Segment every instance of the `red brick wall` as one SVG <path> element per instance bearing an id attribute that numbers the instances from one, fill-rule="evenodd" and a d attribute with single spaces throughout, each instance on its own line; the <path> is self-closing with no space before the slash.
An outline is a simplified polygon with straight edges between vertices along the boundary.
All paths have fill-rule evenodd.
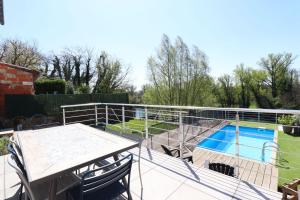
<path id="1" fill-rule="evenodd" d="M 34 90 L 33 83 L 36 77 L 36 73 L 31 72 L 27 70 L 22 69 L 22 68 L 18 69 L 17 67 L 13 67 L 7 64 L 1 63 L 0 64 L 0 116 L 4 116 L 5 96 L 7 94 L 34 94 Z"/>

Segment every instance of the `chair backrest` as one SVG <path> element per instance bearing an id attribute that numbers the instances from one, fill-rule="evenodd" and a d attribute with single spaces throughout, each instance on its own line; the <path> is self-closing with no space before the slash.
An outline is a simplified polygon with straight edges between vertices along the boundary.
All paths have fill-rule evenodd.
<path id="1" fill-rule="evenodd" d="M 164 145 L 161 145 L 162 149 L 164 150 L 166 154 L 170 156 L 174 156 L 168 147 Z"/>
<path id="2" fill-rule="evenodd" d="M 107 187 L 112 184 L 115 183 L 124 178 L 128 175 L 128 184 L 127 186 L 129 190 L 130 178 L 130 176 L 133 157 L 131 153 L 129 155 L 113 163 L 104 166 L 94 170 L 89 171 L 82 176 L 81 186 L 80 197 L 81 200 L 85 198 L 83 197 L 89 194 L 96 192 L 96 191 L 104 188 Z M 97 171 L 101 171 L 107 169 L 109 170 L 99 175 L 91 176 L 91 174 L 96 174 Z M 124 163 L 120 162 L 124 161 Z M 110 167 L 114 166 L 114 168 Z"/>
<path id="3" fill-rule="evenodd" d="M 22 153 L 22 152 L 14 137 L 15 136 L 11 136 L 9 139 L 9 141 L 13 146 L 17 153 L 21 156 L 23 156 Z"/>
<path id="4" fill-rule="evenodd" d="M 10 166 L 14 168 L 16 172 L 24 186 L 26 191 L 26 196 L 27 194 L 30 200 L 35 200 L 35 198 L 28 182 L 28 181 L 27 177 L 26 177 L 18 166 L 16 160 L 16 158 L 14 154 L 12 154 L 8 156 L 7 161 Z"/>
<path id="5" fill-rule="evenodd" d="M 230 176 L 234 177 L 234 167 L 232 167 L 232 166 L 221 163 L 209 163 L 209 169 L 210 169 L 217 172 Z"/>
<path id="6" fill-rule="evenodd" d="M 17 153 L 12 143 L 9 143 L 7 146 L 7 148 L 8 152 L 14 157 L 12 157 L 17 166 L 21 171 L 23 175 L 27 178 L 27 174 L 23 164 L 19 158 Z"/>

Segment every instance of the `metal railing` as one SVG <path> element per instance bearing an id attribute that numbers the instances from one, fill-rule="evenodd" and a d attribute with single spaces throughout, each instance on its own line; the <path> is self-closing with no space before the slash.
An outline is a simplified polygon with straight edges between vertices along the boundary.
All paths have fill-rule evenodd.
<path id="1" fill-rule="evenodd" d="M 93 103 L 86 104 L 66 105 L 62 106 L 63 124 L 82 123 L 98 127 L 110 132 L 132 139 L 138 138 L 144 140 L 143 144 L 148 148 L 162 151 L 161 144 L 178 148 L 180 153 L 179 157 L 182 158 L 185 151 L 189 150 L 193 151 L 198 149 L 200 143 L 207 141 L 222 146 L 228 146 L 233 147 L 234 151 L 229 155 L 234 157 L 234 164 L 230 161 L 236 168 L 236 176 L 240 178 L 240 172 L 247 167 L 241 164 L 243 159 L 254 159 L 246 156 L 240 150 L 256 151 L 262 156 L 260 161 L 278 168 L 278 166 L 285 155 L 300 156 L 292 152 L 286 152 L 280 148 L 280 156 L 277 148 L 264 148 L 265 145 L 259 146 L 239 141 L 241 136 L 253 137 L 274 143 L 278 146 L 278 117 L 285 115 L 300 115 L 300 110 L 263 109 L 227 108 L 180 106 L 151 105 L 136 104 Z M 244 130 L 243 126 L 256 126 L 259 132 Z M 235 125 L 235 130 L 229 130 L 222 128 L 229 124 Z M 290 168 L 300 170 L 300 163 L 287 166 Z M 266 133 L 270 127 L 275 130 L 273 135 Z M 216 132 L 225 137 L 212 137 Z M 208 146 L 204 149 L 215 151 L 217 150 Z M 292 143 L 294 140 L 282 138 L 281 140 L 288 140 Z M 281 179 L 288 181 L 286 177 L 277 177 Z M 212 162 L 218 158 L 209 158 Z M 230 136 L 233 140 L 225 139 Z M 260 153 L 264 151 L 264 156 Z M 268 159 L 265 158 L 268 153 Z"/>

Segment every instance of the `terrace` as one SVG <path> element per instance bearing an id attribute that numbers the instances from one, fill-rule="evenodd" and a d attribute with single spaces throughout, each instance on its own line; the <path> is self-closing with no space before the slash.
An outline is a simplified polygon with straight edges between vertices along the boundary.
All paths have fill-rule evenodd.
<path id="1" fill-rule="evenodd" d="M 279 185 L 297 178 L 299 171 L 296 152 L 290 151 L 283 145 L 277 145 L 289 142 L 299 142 L 298 137 L 283 134 L 277 120 L 282 115 L 298 115 L 300 111 L 285 110 L 247 109 L 189 107 L 148 105 L 90 103 L 86 104 L 62 106 L 62 117 L 63 125 L 82 123 L 93 127 L 99 130 L 99 134 L 104 130 L 118 136 L 142 143 L 140 158 L 141 181 L 139 177 L 139 149 L 135 148 L 121 154 L 133 153 L 134 161 L 132 168 L 131 191 L 133 199 L 266 199 L 281 199 L 283 194 L 277 191 Z M 0 161 L 0 199 L 17 199 L 17 192 L 20 181 L 14 171 L 6 162 L 7 156 L 1 156 Z M 256 137 L 265 137 L 252 132 L 242 132 L 242 126 L 259 127 L 261 134 L 269 128 L 274 129 L 274 135 L 270 139 L 273 145 L 264 148 L 243 143 L 243 136 L 248 135 L 259 141 Z M 234 178 L 207 168 L 209 163 L 223 163 L 234 167 Z M 233 147 L 234 152 L 218 151 L 214 148 L 200 147 L 203 142 L 215 142 Z M 162 144 L 180 150 L 179 159 L 166 155 L 161 147 Z M 260 160 L 244 154 L 245 148 L 255 152 L 265 151 L 268 159 L 264 160 Z M 180 159 L 187 150 L 193 153 L 193 163 Z M 224 129 L 229 123 L 235 125 L 235 132 Z M 225 137 L 217 138 L 213 137 L 219 130 Z M 232 141 L 225 139 L 233 133 L 234 137 Z M 64 193 L 57 199 L 65 199 Z M 111 158 L 107 158 L 107 162 L 112 162 Z M 261 159 L 261 154 L 257 157 Z"/>

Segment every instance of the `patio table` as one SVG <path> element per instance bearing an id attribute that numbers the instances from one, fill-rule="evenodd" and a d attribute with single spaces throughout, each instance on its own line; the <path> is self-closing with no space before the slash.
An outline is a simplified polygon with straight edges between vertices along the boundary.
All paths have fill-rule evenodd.
<path id="1" fill-rule="evenodd" d="M 28 178 L 30 184 L 38 184 L 39 182 L 50 181 L 49 199 L 51 200 L 56 198 L 57 179 L 62 175 L 70 173 L 75 170 L 93 163 L 98 160 L 105 159 L 112 156 L 116 159 L 117 155 L 120 153 L 136 147 L 140 147 L 140 143 L 123 138 L 92 127 L 81 124 L 72 124 L 70 125 L 60 126 L 36 130 L 32 130 L 15 132 L 19 144 L 22 151 L 24 164 L 27 172 Z"/>

